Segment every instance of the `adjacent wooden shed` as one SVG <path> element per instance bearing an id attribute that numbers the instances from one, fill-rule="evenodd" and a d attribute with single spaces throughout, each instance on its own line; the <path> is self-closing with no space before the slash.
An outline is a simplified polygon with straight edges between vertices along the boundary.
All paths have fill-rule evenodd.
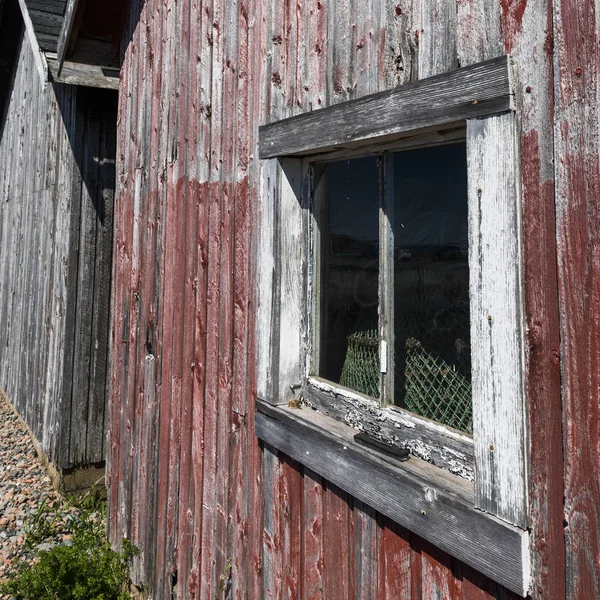
<path id="1" fill-rule="evenodd" d="M 75 26 L 94 2 L 68 1 L 51 72 L 56 76 L 115 83 L 115 73 L 76 53 L 87 36 L 121 40 L 110 340 L 109 527 L 112 542 L 128 537 L 142 550 L 133 567 L 133 579 L 151 599 L 198 598 L 588 598 L 600 598 L 598 314 L 600 291 L 597 249 L 600 170 L 598 160 L 599 4 L 593 0 L 403 0 L 376 2 L 369 0 L 131 0 L 124 15 L 108 18 L 93 31 Z M 437 396 L 436 407 L 458 406 L 463 402 L 460 419 L 414 407 Z M 432 213 L 438 226 L 415 226 Z M 419 235 L 431 229 L 437 242 Z"/>
<path id="2" fill-rule="evenodd" d="M 0 25 L 2 61 L 0 99 L 0 225 L 0 386 L 35 436 L 43 453 L 61 474 L 92 465 L 103 468 L 106 454 L 109 308 L 111 286 L 117 92 L 49 82 L 44 57 L 38 44 L 39 27 L 32 31 L 28 12 L 23 13 L 16 1 L 0 2 L 3 9 Z M 63 19 L 58 2 L 45 5 L 52 19 Z M 42 24 L 41 3 L 35 3 L 39 10 L 32 11 L 31 18 Z M 41 38 L 41 48 L 50 35 L 48 29 Z"/>

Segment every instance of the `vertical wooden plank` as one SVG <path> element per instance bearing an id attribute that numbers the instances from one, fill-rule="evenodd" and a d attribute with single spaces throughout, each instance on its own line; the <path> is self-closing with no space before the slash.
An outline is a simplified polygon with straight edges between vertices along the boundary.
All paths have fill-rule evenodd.
<path id="1" fill-rule="evenodd" d="M 71 440 L 69 456 L 71 464 L 85 464 L 87 457 L 87 424 L 89 419 L 90 381 L 90 372 L 92 357 L 92 329 L 95 269 L 96 232 L 97 224 L 95 201 L 99 193 L 98 182 L 100 132 L 99 116 L 88 99 L 85 89 L 77 89 L 77 112 L 81 114 L 82 123 L 81 171 L 81 195 L 73 200 L 80 203 L 78 233 L 77 279 L 74 283 L 76 291 L 74 311 L 75 315 L 74 330 L 75 342 L 73 354 L 73 380 L 71 410 Z"/>
<path id="2" fill-rule="evenodd" d="M 279 353 L 278 377 L 275 383 L 277 387 L 273 397 L 277 403 L 285 403 L 294 396 L 302 380 L 304 367 L 301 363 L 301 346 L 302 324 L 304 319 L 303 306 L 303 294 L 298 292 L 303 289 L 304 250 L 303 243 L 305 227 L 304 221 L 305 217 L 302 205 L 302 176 L 301 161 L 297 159 L 286 159 L 282 164 L 281 187 L 278 194 L 280 217 L 280 224 L 277 230 L 277 258 L 275 266 L 278 306 Z"/>
<path id="3" fill-rule="evenodd" d="M 414 558 L 408 538 L 408 532 L 385 517 L 380 517 L 379 550 L 378 597 L 383 599 L 406 598 L 419 598 L 420 596 L 411 593 L 416 590 L 410 587 L 414 580 L 411 576 L 412 562 Z"/>
<path id="4" fill-rule="evenodd" d="M 302 553 L 302 583 L 303 597 L 307 600 L 324 600 L 324 565 L 323 542 L 323 483 L 320 477 L 307 469 L 304 469 L 303 500 L 304 513 L 302 519 L 302 534 L 303 538 Z"/>
<path id="5" fill-rule="evenodd" d="M 220 293 L 222 249 L 228 250 L 225 244 L 221 243 L 222 225 L 228 214 L 221 214 L 224 209 L 223 191 L 218 183 L 221 177 L 222 141 L 223 96 L 224 7 L 216 0 L 212 7 L 209 38 L 212 49 L 212 71 L 210 94 L 211 115 L 210 120 L 211 144 L 210 158 L 209 187 L 210 206 L 209 211 L 207 294 L 207 329 L 206 344 L 207 360 L 204 432 L 205 438 L 205 460 L 203 502 L 203 544 L 200 593 L 200 598 L 212 598 L 217 592 L 220 576 L 224 575 L 227 564 L 226 550 L 221 534 L 225 532 L 224 515 L 217 512 L 223 509 L 223 496 L 224 490 L 220 489 L 222 476 L 229 476 L 220 473 L 221 461 L 228 461 L 228 440 L 224 439 L 228 417 L 227 407 L 219 408 L 220 376 L 223 372 L 218 363 L 211 358 L 219 356 L 223 323 L 220 313 Z M 227 294 L 229 290 L 225 289 L 222 294 Z"/>
<path id="6" fill-rule="evenodd" d="M 600 56 L 597 42 L 600 29 L 600 7 L 597 1 L 577 2 L 570 0 L 554 0 L 554 6 L 555 121 L 555 160 L 557 180 L 556 195 L 563 404 L 564 474 L 564 516 L 566 559 L 566 598 L 595 597 L 600 596 L 600 569 L 597 558 L 600 553 L 600 515 L 598 503 L 600 492 L 596 475 L 600 466 L 600 450 L 597 443 L 600 432 L 600 355 L 598 343 L 599 336 L 600 280 L 598 266 L 598 236 L 600 176 L 598 100 Z"/>
<path id="7" fill-rule="evenodd" d="M 565 565 L 563 517 L 563 450 L 558 282 L 557 278 L 554 131 L 548 124 L 554 122 L 554 70 L 553 13 L 552 4 L 543 0 L 529 0 L 526 4 L 501 2 L 501 13 L 505 53 L 510 53 L 516 65 L 516 97 L 521 107 L 521 151 L 520 172 L 523 200 L 522 204 L 523 218 L 524 295 L 527 339 L 526 352 L 526 389 L 528 406 L 530 467 L 529 488 L 529 505 L 532 541 L 533 597 L 565 597 Z"/>
<path id="8" fill-rule="evenodd" d="M 319 0 L 306 0 L 304 7 L 307 21 L 306 34 L 306 50 L 308 54 L 305 64 L 306 69 L 303 78 L 303 83 L 305 87 L 303 97 L 303 110 L 314 110 L 324 106 L 327 95 L 327 67 L 328 45 L 327 25 L 328 21 L 327 10 L 330 5 Z"/>
<path id="9" fill-rule="evenodd" d="M 477 466 L 476 481 L 476 506 L 522 527 L 527 527 L 527 472 L 526 455 L 527 441 L 524 410 L 524 366 L 521 228 L 521 210 L 518 180 L 518 145 L 515 118 L 513 113 L 478 121 L 469 121 L 467 127 L 468 200 L 469 206 L 469 244 L 474 452 Z"/>
<path id="10" fill-rule="evenodd" d="M 210 407 L 205 405 L 205 393 L 207 378 L 207 347 L 206 342 L 208 325 L 207 321 L 208 255 L 210 194 L 209 190 L 210 122 L 208 108 L 210 104 L 212 57 L 212 46 L 207 42 L 212 31 L 211 10 L 208 2 L 200 2 L 191 12 L 199 29 L 197 50 L 195 40 L 193 35 L 191 55 L 198 55 L 196 94 L 199 104 L 198 141 L 196 159 L 196 169 L 198 180 L 198 217 L 196 248 L 198 270 L 194 335 L 194 362 L 192 456 L 194 488 L 194 525 L 192 569 L 188 585 L 191 599 L 200 597 L 202 582 L 202 563 L 205 545 L 204 538 L 204 474 L 207 467 L 205 457 L 205 435 L 210 433 L 204 429 L 206 410 L 210 411 Z"/>
<path id="11" fill-rule="evenodd" d="M 94 314 L 92 326 L 92 361 L 90 373 L 90 392 L 88 426 L 88 452 L 91 462 L 100 462 L 106 458 L 105 444 L 107 425 L 108 344 L 109 328 L 112 262 L 113 224 L 115 184 L 116 120 L 117 95 L 110 92 L 101 95 L 103 101 L 99 163 L 99 177 L 98 194 L 94 201 L 96 209 L 97 229 L 94 275 Z"/>
<path id="12" fill-rule="evenodd" d="M 351 598 L 351 569 L 349 525 L 349 512 L 348 495 L 332 484 L 325 483 L 323 498 L 323 533 L 324 555 L 324 580 L 325 586 L 324 597 L 328 599 L 339 600 Z"/>
<path id="13" fill-rule="evenodd" d="M 233 281 L 232 290 L 233 312 L 231 424 L 231 452 L 230 469 L 228 546 L 232 556 L 231 585 L 231 597 L 242 598 L 249 587 L 248 577 L 249 547 L 247 536 L 251 515 L 249 511 L 250 496 L 253 492 L 247 466 L 250 453 L 249 443 L 256 444 L 255 440 L 248 435 L 252 406 L 252 397 L 249 393 L 250 380 L 248 376 L 249 358 L 248 352 L 249 340 L 249 296 L 252 292 L 250 281 L 250 220 L 252 212 L 250 188 L 248 178 L 250 123 L 250 101 L 248 79 L 251 62 L 249 43 L 249 4 L 243 0 L 237 6 L 237 48 L 232 48 L 231 52 L 235 51 L 237 60 L 235 68 L 237 91 L 234 145 L 235 149 L 232 178 L 235 182 L 235 208 L 233 216 Z"/>
<path id="14" fill-rule="evenodd" d="M 327 13 L 328 33 L 329 42 L 327 52 L 327 106 L 348 100 L 353 97 L 354 82 L 352 81 L 355 33 L 354 19 L 357 15 L 353 14 L 352 5 L 354 0 L 343 0 L 328 5 Z"/>
<path id="15" fill-rule="evenodd" d="M 457 21 L 456 2 L 444 0 L 429 0 L 422 3 L 421 31 L 419 37 L 419 51 L 418 55 L 419 63 L 418 71 L 420 79 L 453 70 L 458 68 L 457 47 Z"/>
<path id="16" fill-rule="evenodd" d="M 354 563 L 353 567 L 354 583 L 354 598 L 373 598 L 377 597 L 379 586 L 378 580 L 380 571 L 378 550 L 379 546 L 379 530 L 377 522 L 377 513 L 371 508 L 361 502 L 353 500 L 354 539 L 349 541 L 354 546 Z"/>
<path id="17" fill-rule="evenodd" d="M 282 574 L 283 583 L 280 597 L 290 598 L 302 598 L 301 559 L 301 532 L 304 525 L 302 500 L 303 494 L 303 483 L 299 464 L 282 455 L 281 460 L 279 513 L 279 521 L 281 545 L 280 553 L 283 570 Z"/>
<path id="18" fill-rule="evenodd" d="M 150 28 L 146 51 L 148 64 L 152 65 L 151 77 L 146 76 L 144 90 L 144 98 L 150 98 L 150 113 L 148 117 L 149 136 L 148 159 L 148 193 L 145 232 L 144 276 L 142 280 L 142 295 L 145 311 L 141 325 L 141 332 L 145 342 L 145 351 L 155 357 L 153 385 L 155 389 L 147 392 L 154 395 L 154 400 L 146 417 L 151 422 L 143 424 L 150 427 L 151 437 L 150 444 L 147 448 L 147 461 L 146 468 L 149 474 L 158 473 L 161 448 L 161 434 L 160 391 L 158 381 L 162 356 L 161 351 L 162 331 L 158 330 L 161 303 L 158 295 L 161 288 L 162 265 L 159 258 L 161 215 L 160 181 L 163 174 L 159 142 L 161 134 L 159 126 L 163 108 L 161 104 L 162 78 L 162 43 L 163 21 L 160 10 L 162 4 L 157 0 L 153 0 L 145 5 L 145 18 Z M 145 583 L 155 589 L 157 557 L 156 548 L 159 535 L 157 528 L 159 505 L 159 488 L 162 484 L 157 476 L 151 476 L 146 489 L 147 519 L 145 530 L 140 530 L 141 538 L 144 548 L 143 574 Z"/>
<path id="19" fill-rule="evenodd" d="M 265 84 L 261 76 L 264 62 L 262 49 L 264 25 L 263 13 L 266 9 L 262 0 L 250 0 L 248 7 L 249 70 L 248 77 L 248 168 L 250 213 L 249 218 L 250 232 L 250 287 L 255 293 L 249 292 L 248 301 L 248 339 L 247 356 L 248 382 L 247 386 L 248 412 L 248 440 L 249 454 L 246 464 L 246 484 L 248 488 L 248 506 L 249 522 L 247 531 L 249 552 L 247 562 L 247 590 L 253 590 L 258 597 L 264 597 L 263 556 L 263 525 L 265 497 L 263 490 L 262 450 L 254 433 L 254 401 L 258 395 L 258 380 L 260 372 L 258 330 L 257 324 L 260 307 L 256 290 L 259 284 L 259 266 L 255 258 L 260 239 L 257 233 L 260 205 L 260 165 L 254 154 L 258 138 L 258 128 L 262 114 L 261 92 Z"/>
<path id="20" fill-rule="evenodd" d="M 280 463 L 275 449 L 265 445 L 263 449 L 263 473 L 264 507 L 263 552 L 264 597 L 271 600 L 276 600 L 282 597 L 283 581 L 282 583 L 283 571 L 280 532 L 278 527 L 280 506 L 279 502 L 280 494 Z"/>
<path id="21" fill-rule="evenodd" d="M 385 7 L 382 16 L 382 28 L 380 32 L 378 69 L 379 85 L 380 90 L 387 89 L 419 79 L 419 60 L 422 10 L 421 5 L 421 0 L 386 0 Z"/>
<path id="22" fill-rule="evenodd" d="M 64 415 L 62 419 L 62 442 L 60 458 L 60 464 L 71 465 L 74 456 L 71 452 L 71 441 L 76 448 L 75 432 L 72 421 L 73 413 L 78 414 L 77 409 L 73 405 L 73 387 L 75 347 L 75 333 L 77 313 L 77 295 L 78 267 L 80 242 L 82 176 L 80 170 L 73 166 L 82 161 L 82 143 L 84 132 L 84 112 L 78 109 L 76 88 L 66 88 L 64 97 L 66 101 L 61 109 L 65 123 L 65 132 L 69 142 L 65 141 L 65 149 L 68 157 L 63 167 L 66 171 L 64 192 L 68 206 L 66 213 L 70 217 L 68 233 L 65 238 L 68 244 L 65 254 L 66 262 L 64 334 L 64 346 L 62 398 L 64 403 L 60 412 Z M 72 155 L 68 145 L 73 140 Z"/>
<path id="23" fill-rule="evenodd" d="M 421 550 L 422 586 L 422 598 L 435 598 L 441 600 L 452 600 L 463 597 L 462 590 L 462 581 L 455 576 L 453 569 L 452 558 L 439 550 L 427 542 L 420 542 Z"/>
<path id="24" fill-rule="evenodd" d="M 263 161 L 260 171 L 262 187 L 260 191 L 258 213 L 255 227 L 257 239 L 255 256 L 257 264 L 257 301 L 256 316 L 258 395 L 262 400 L 275 397 L 273 375 L 272 354 L 274 346 L 278 340 L 278 330 L 275 330 L 274 314 L 276 298 L 275 291 L 276 212 L 277 173 L 278 165 L 277 160 Z"/>
<path id="25" fill-rule="evenodd" d="M 170 471 L 170 448 L 175 441 L 171 440 L 172 422 L 173 417 L 171 397 L 171 388 L 172 384 L 169 352 L 174 342 L 172 325 L 173 315 L 173 284 L 171 268 L 173 257 L 172 237 L 175 202 L 168 165 L 173 156 L 173 135 L 170 116 L 173 81 L 174 77 L 172 59 L 175 27 L 173 21 L 173 12 L 165 1 L 158 4 L 158 17 L 162 22 L 162 30 L 160 50 L 163 72 L 160 91 L 161 103 L 159 147 L 157 159 L 160 172 L 158 181 L 159 213 L 160 226 L 157 230 L 157 250 L 156 257 L 160 264 L 159 285 L 158 293 L 159 299 L 157 326 L 160 336 L 157 346 L 160 364 L 160 444 L 158 452 L 159 476 L 159 486 L 157 498 L 157 520 L 156 557 L 154 579 L 156 596 L 169 595 L 170 566 L 168 562 L 169 543 L 168 534 L 169 525 Z"/>
<path id="26" fill-rule="evenodd" d="M 503 47 L 501 13 L 498 9 L 497 3 L 489 0 L 457 0 L 457 53 L 460 67 L 466 66 L 501 55 L 503 51 Z"/>

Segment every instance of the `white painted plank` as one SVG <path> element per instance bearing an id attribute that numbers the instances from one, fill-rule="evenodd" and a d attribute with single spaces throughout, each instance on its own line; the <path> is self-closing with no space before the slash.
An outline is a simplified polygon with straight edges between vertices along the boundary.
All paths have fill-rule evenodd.
<path id="1" fill-rule="evenodd" d="M 305 245 L 304 212 L 301 205 L 302 191 L 302 161 L 298 159 L 287 159 L 282 162 L 282 169 L 279 192 L 278 247 L 278 254 L 276 262 L 276 279 L 278 280 L 277 299 L 279 303 L 279 351 L 278 378 L 274 400 L 278 403 L 285 403 L 293 396 L 302 379 L 301 334 L 305 317 L 304 279 Z"/>
<path id="2" fill-rule="evenodd" d="M 509 114 L 481 120 L 469 121 L 467 127 L 469 206 L 469 244 L 474 440 L 476 468 L 476 506 L 523 528 L 527 523 L 527 499 L 526 436 L 524 405 L 524 322 L 522 302 L 522 262 L 519 182 L 518 134 L 515 114 Z"/>
<path id="3" fill-rule="evenodd" d="M 257 274 L 256 344 L 257 350 L 257 393 L 259 397 L 267 400 L 271 398 L 273 393 L 271 359 L 273 332 L 273 303 L 275 263 L 275 206 L 277 187 L 277 178 L 278 160 L 263 161 L 260 172 L 261 180 L 260 203 L 257 220 L 256 246 Z"/>

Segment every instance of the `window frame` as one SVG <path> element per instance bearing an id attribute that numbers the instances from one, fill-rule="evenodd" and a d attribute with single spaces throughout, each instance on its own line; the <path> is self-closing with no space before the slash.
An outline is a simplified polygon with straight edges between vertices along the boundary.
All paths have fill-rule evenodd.
<path id="1" fill-rule="evenodd" d="M 454 126 L 433 136 L 399 141 L 384 150 L 374 146 L 372 154 L 381 158 L 380 171 L 380 193 L 382 197 L 379 210 L 380 230 L 379 267 L 380 336 L 387 346 L 385 371 L 380 374 L 380 395 L 377 400 L 315 375 L 317 371 L 320 334 L 320 276 L 309 274 L 306 284 L 309 308 L 307 362 L 301 392 L 305 404 L 348 423 L 386 443 L 410 449 L 411 453 L 470 481 L 474 480 L 474 460 L 472 436 L 394 405 L 393 358 L 394 321 L 393 302 L 393 234 L 390 219 L 393 215 L 389 205 L 392 177 L 389 171 L 389 159 L 396 152 L 466 142 L 466 126 Z M 309 196 L 306 203 L 309 207 L 309 239 L 306 263 L 319 272 L 320 246 L 319 204 L 324 201 L 324 180 L 315 174 L 315 169 L 330 162 L 330 158 L 313 160 L 309 157 L 303 161 L 304 177 L 309 177 L 304 189 Z M 283 168 L 285 173 L 287 159 L 283 159 Z"/>
<path id="2" fill-rule="evenodd" d="M 262 182 L 257 248 L 257 327 L 258 397 L 255 423 L 257 436 L 367 503 L 515 592 L 526 595 L 530 582 L 529 559 L 526 416 L 524 386 L 524 329 L 522 293 L 521 208 L 519 181 L 519 131 L 509 56 L 505 56 L 370 96 L 262 126 L 259 135 Z M 365 397 L 310 375 L 313 340 L 311 329 L 314 233 L 312 199 L 316 189 L 313 173 L 315 163 L 455 141 L 463 134 L 467 144 L 471 321 L 471 343 L 473 360 L 473 439 L 400 409 L 370 405 Z M 393 464 L 387 457 L 352 445 L 350 436 L 356 421 L 376 427 L 379 437 L 402 437 L 416 456 L 409 466 Z M 361 489 L 359 471 L 388 472 L 387 484 L 401 480 L 415 488 L 411 501 L 389 497 L 386 505 L 378 496 Z M 444 526 L 450 533 L 449 540 L 441 533 L 439 520 L 424 517 L 432 514 L 433 504 L 441 515 L 448 506 L 464 508 L 470 516 L 465 522 L 453 517 Z M 328 468 L 334 447 L 339 464 L 351 453 L 357 459 L 342 470 Z M 303 455 L 303 436 L 316 436 L 310 451 Z M 382 236 L 380 252 L 389 254 L 389 236 Z M 293 409 L 299 400 L 318 411 Z M 491 525 L 495 534 L 474 534 L 473 525 L 481 532 Z M 474 473 L 465 467 L 474 455 Z M 436 469 L 427 463 L 433 461 L 448 471 Z M 428 508 L 418 508 L 419 503 L 429 502 Z"/>

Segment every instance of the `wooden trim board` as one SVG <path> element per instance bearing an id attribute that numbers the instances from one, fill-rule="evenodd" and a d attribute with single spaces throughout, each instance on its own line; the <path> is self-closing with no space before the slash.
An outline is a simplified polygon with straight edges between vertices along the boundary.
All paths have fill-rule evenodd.
<path id="1" fill-rule="evenodd" d="M 34 61 L 40 77 L 44 85 L 45 85 L 48 80 L 48 66 L 44 55 L 40 48 L 28 10 L 24 0 L 18 0 L 25 26 L 26 34 L 31 47 L 34 58 Z"/>
<path id="2" fill-rule="evenodd" d="M 524 376 L 525 331 L 523 309 L 523 293 L 519 177 L 519 139 L 515 114 L 507 114 L 467 122 L 467 162 L 468 174 L 470 298 L 474 450 L 476 467 L 476 506 L 521 527 L 528 526 L 527 469 L 527 429 L 525 421 Z"/>
<path id="3" fill-rule="evenodd" d="M 70 41 L 72 31 L 79 0 L 68 0 L 62 26 L 57 45 L 57 77 L 61 76 L 62 71 Z"/>
<path id="4" fill-rule="evenodd" d="M 297 461 L 371 507 L 502 585 L 523 596 L 527 595 L 530 585 L 529 562 L 529 534 L 475 508 L 473 485 L 463 480 L 414 457 L 403 463 L 354 443 L 354 429 L 308 408 L 298 409 L 276 407 L 257 400 L 255 419 L 256 435 L 265 442 Z"/>
<path id="5" fill-rule="evenodd" d="M 264 125 L 259 128 L 259 155 L 261 159 L 288 156 L 312 155 L 367 143 L 371 144 L 425 128 L 448 125 L 469 119 L 479 118 L 511 111 L 514 107 L 510 58 L 505 55 L 475 65 L 400 86 L 393 89 Z"/>
<path id="6" fill-rule="evenodd" d="M 119 90 L 119 70 L 112 68 L 73 62 L 68 61 L 64 63 L 60 76 L 58 70 L 58 60 L 52 55 L 48 53 L 46 54 L 49 71 L 53 81 L 66 84 L 84 86 L 96 88 Z"/>

